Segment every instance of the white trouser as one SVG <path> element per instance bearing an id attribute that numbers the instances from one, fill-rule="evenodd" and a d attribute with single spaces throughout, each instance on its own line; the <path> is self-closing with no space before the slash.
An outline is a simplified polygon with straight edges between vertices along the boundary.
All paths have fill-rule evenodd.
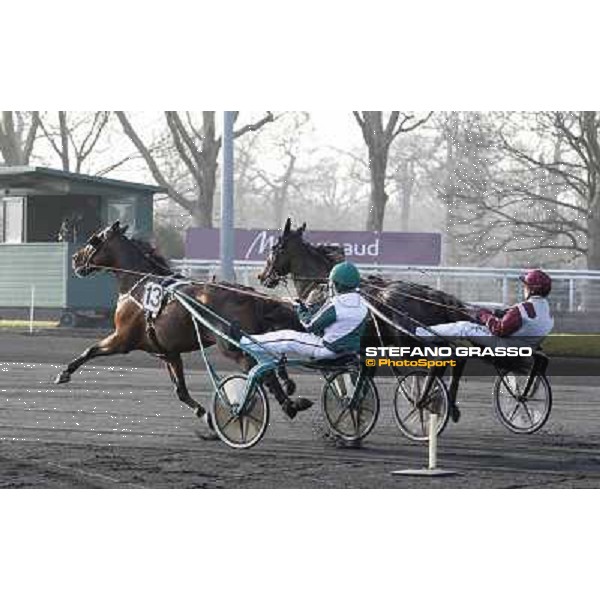
<path id="1" fill-rule="evenodd" d="M 325 347 L 321 338 L 313 334 L 291 330 L 280 330 L 252 336 L 256 343 L 244 336 L 239 342 L 242 346 L 250 351 L 268 358 L 276 358 L 281 354 L 291 354 L 312 359 L 334 358 L 337 354 Z"/>
<path id="2" fill-rule="evenodd" d="M 426 329 L 421 327 L 416 328 L 415 334 L 420 337 L 433 337 L 435 333 L 445 338 L 459 337 L 468 339 L 475 338 L 474 342 L 481 345 L 488 345 L 492 346 L 505 344 L 505 340 L 494 336 L 486 326 L 468 321 L 460 321 L 431 326 Z M 486 341 L 481 339 L 482 335 L 486 337 Z"/>

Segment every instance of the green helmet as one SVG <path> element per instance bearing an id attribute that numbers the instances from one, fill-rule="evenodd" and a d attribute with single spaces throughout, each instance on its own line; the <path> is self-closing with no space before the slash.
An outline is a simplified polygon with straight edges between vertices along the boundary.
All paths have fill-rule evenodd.
<path id="1" fill-rule="evenodd" d="M 360 275 L 358 270 L 354 264 L 346 261 L 338 264 L 334 266 L 329 275 L 329 280 L 337 291 L 346 291 L 354 289 L 358 287 L 360 283 Z"/>

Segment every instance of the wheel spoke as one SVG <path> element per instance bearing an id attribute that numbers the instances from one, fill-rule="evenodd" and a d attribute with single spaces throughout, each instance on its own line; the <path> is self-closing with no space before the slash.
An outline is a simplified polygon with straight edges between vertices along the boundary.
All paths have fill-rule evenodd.
<path id="1" fill-rule="evenodd" d="M 246 441 L 246 433 L 244 425 L 244 417 L 240 415 L 239 419 L 240 427 L 240 434 L 241 440 L 244 444 Z"/>
<path id="2" fill-rule="evenodd" d="M 425 426 L 423 416 L 423 411 L 419 409 L 419 419 L 421 427 L 422 434 L 425 435 L 426 431 L 425 430 Z"/>
<path id="3" fill-rule="evenodd" d="M 359 426 L 359 422 L 355 415 L 353 410 L 351 408 L 349 412 L 355 434 L 358 434 Z"/>
<path id="4" fill-rule="evenodd" d="M 413 409 L 402 419 L 407 422 L 418 412 L 418 409 L 417 408 L 413 406 Z"/>
<path id="5" fill-rule="evenodd" d="M 333 424 L 333 427 L 337 429 L 338 426 L 343 417 L 347 414 L 350 409 L 348 408 L 350 407 L 345 407 L 340 414 L 336 420 Z"/>
<path id="6" fill-rule="evenodd" d="M 535 423 L 527 406 L 526 402 L 524 402 L 523 405 L 523 407 L 526 413 L 531 424 L 532 427 L 533 425 L 534 427 Z"/>
<path id="7" fill-rule="evenodd" d="M 412 396 L 405 388 L 405 381 L 402 381 L 399 385 L 399 390 L 401 390 L 405 398 L 410 402 L 414 404 L 412 400 Z"/>
<path id="8" fill-rule="evenodd" d="M 249 413 L 244 417 L 253 421 L 259 425 L 262 425 L 263 421 L 257 417 L 250 413 Z"/>
<path id="9" fill-rule="evenodd" d="M 238 417 L 234 414 L 232 415 L 231 415 L 224 425 L 220 426 L 223 431 Z"/>
<path id="10" fill-rule="evenodd" d="M 513 411 L 510 415 L 508 419 L 511 422 L 516 415 L 520 406 L 520 403 L 517 402 Z"/>
<path id="11" fill-rule="evenodd" d="M 344 401 L 342 396 L 341 396 L 336 388 L 335 382 L 332 382 L 332 385 L 329 386 L 329 388 L 334 394 L 340 403 Z"/>
<path id="12" fill-rule="evenodd" d="M 505 376 L 501 376 L 501 380 L 502 384 L 512 397 L 517 401 L 518 401 L 518 395 L 515 395 L 516 391 L 514 392 L 506 382 L 505 380 Z M 517 385 L 518 387 L 518 382 Z"/>

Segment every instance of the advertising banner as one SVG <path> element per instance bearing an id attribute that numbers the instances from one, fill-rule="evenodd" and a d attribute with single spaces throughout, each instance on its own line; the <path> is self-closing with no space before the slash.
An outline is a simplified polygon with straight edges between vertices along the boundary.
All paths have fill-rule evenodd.
<path id="1" fill-rule="evenodd" d="M 307 240 L 314 244 L 335 244 L 343 247 L 348 259 L 358 263 L 377 264 L 438 266 L 441 261 L 441 234 L 435 233 L 405 232 L 386 232 L 380 233 L 360 231 L 311 231 L 304 234 Z M 235 260 L 246 260 L 264 261 L 281 232 L 273 230 L 248 230 L 236 229 L 235 234 Z M 187 231 L 186 244 L 186 258 L 211 260 L 219 258 L 219 229 L 192 228 Z"/>

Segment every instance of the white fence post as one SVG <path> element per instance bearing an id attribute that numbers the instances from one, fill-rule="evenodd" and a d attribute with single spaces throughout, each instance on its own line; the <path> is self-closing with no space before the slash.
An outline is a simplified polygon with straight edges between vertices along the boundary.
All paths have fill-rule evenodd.
<path id="1" fill-rule="evenodd" d="M 575 281 L 573 278 L 569 279 L 569 312 L 573 312 L 575 309 Z"/>
<path id="2" fill-rule="evenodd" d="M 31 335 L 33 332 L 34 317 L 35 305 L 35 285 L 32 285 L 31 288 L 30 310 L 29 321 L 29 331 Z"/>
<path id="3" fill-rule="evenodd" d="M 509 291 L 508 284 L 508 278 L 505 274 L 503 277 L 502 284 L 502 303 L 507 306 L 508 302 Z"/>
<path id="4" fill-rule="evenodd" d="M 437 414 L 432 412 L 430 415 L 429 424 L 429 454 L 428 467 L 431 471 L 437 468 L 437 433 L 438 421 Z"/>

